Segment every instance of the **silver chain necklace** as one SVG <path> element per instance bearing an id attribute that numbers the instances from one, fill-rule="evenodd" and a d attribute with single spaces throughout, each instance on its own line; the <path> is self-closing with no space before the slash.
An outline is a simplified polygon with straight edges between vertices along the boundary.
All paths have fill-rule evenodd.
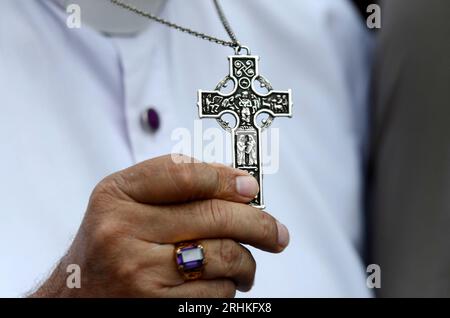
<path id="1" fill-rule="evenodd" d="M 243 48 L 247 48 L 242 46 L 241 46 L 227 19 L 221 6 L 217 0 L 213 0 L 216 11 L 223 26 L 232 41 L 228 41 L 217 38 L 179 25 L 175 23 L 168 21 L 149 12 L 144 11 L 132 5 L 122 1 L 118 0 L 110 0 L 110 2 L 118 6 L 130 11 L 134 13 L 162 24 L 174 29 L 211 42 L 221 45 L 234 48 L 238 53 Z"/>
<path id="2" fill-rule="evenodd" d="M 275 117 L 292 117 L 292 101 L 291 90 L 283 91 L 273 90 L 271 85 L 264 77 L 259 74 L 259 56 L 251 55 L 248 47 L 242 46 L 237 39 L 220 5 L 217 0 L 212 0 L 222 23 L 231 40 L 226 41 L 183 27 L 137 8 L 120 0 L 109 0 L 114 4 L 142 16 L 196 37 L 221 45 L 234 48 L 236 54 L 229 57 L 229 74 L 217 84 L 214 90 L 207 91 L 203 90 L 198 90 L 198 100 L 197 105 L 200 118 L 213 118 L 217 120 L 221 127 L 230 132 L 232 136 L 233 167 L 244 170 L 256 178 L 261 190 L 249 204 L 258 208 L 264 208 L 262 174 L 261 132 L 270 126 Z M 233 127 L 222 117 L 227 114 L 233 115 L 236 121 Z M 268 92 L 263 94 L 254 89 L 255 81 Z M 222 89 L 231 83 L 234 87 L 231 93 L 224 93 Z M 268 116 L 258 124 L 257 117 L 264 113 Z M 245 54 L 241 54 L 243 49 L 247 50 Z"/>

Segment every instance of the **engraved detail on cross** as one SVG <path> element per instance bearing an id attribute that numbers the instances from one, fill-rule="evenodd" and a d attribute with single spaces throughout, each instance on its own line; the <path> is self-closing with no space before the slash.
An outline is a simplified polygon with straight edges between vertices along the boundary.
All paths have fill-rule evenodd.
<path id="1" fill-rule="evenodd" d="M 272 90 L 271 86 L 263 77 L 259 75 L 258 66 L 259 57 L 251 55 L 235 55 L 229 57 L 229 75 L 212 91 L 198 90 L 198 104 L 199 118 L 216 118 L 223 128 L 230 130 L 232 135 L 233 155 L 233 167 L 244 170 L 256 178 L 260 187 L 259 193 L 250 203 L 253 207 L 264 208 L 262 175 L 261 144 L 261 131 L 270 125 L 274 117 L 292 117 L 292 105 L 291 90 L 283 91 Z M 220 119 L 226 113 L 232 114 L 236 119 L 235 127 L 229 127 L 227 122 Z M 234 87 L 231 93 L 225 94 L 220 91 L 229 81 L 233 81 Z M 261 126 L 257 122 L 258 115 L 263 113 L 270 116 Z M 269 92 L 261 94 L 253 88 L 256 81 Z"/>

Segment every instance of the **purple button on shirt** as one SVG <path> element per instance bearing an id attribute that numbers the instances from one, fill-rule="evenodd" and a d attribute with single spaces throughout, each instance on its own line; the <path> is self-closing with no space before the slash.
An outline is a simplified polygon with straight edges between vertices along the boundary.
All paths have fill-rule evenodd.
<path id="1" fill-rule="evenodd" d="M 143 123 L 150 131 L 155 132 L 159 129 L 160 125 L 160 118 L 158 113 L 153 107 L 149 107 L 148 109 L 143 112 L 142 119 Z"/>

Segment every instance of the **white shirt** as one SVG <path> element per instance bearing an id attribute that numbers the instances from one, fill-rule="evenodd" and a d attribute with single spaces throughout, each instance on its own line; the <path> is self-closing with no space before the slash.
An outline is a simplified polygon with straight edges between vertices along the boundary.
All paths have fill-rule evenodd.
<path id="1" fill-rule="evenodd" d="M 173 133 L 180 130 L 194 134 L 194 119 L 198 118 L 196 99 L 198 89 L 212 89 L 228 72 L 227 55 L 233 55 L 231 50 L 152 23 L 136 36 L 108 38 L 85 23 L 80 30 L 66 27 L 67 13 L 50 1 L 3 0 L 0 24 L 0 200 L 0 296 L 20 296 L 44 280 L 69 246 L 80 224 L 92 189 L 104 176 L 141 161 L 174 151 L 178 142 Z M 362 172 L 364 137 L 366 126 L 369 40 L 367 33 L 351 5 L 343 0 L 278 1 L 260 0 L 226 0 L 222 5 L 239 39 L 260 56 L 260 71 L 276 89 L 293 91 L 294 115 L 292 119 L 276 119 L 273 127 L 279 128 L 280 141 L 279 168 L 277 173 L 265 175 L 264 181 L 267 210 L 290 228 L 291 244 L 283 254 L 273 255 L 252 249 L 258 265 L 254 290 L 243 296 L 266 297 L 339 296 L 371 296 L 365 284 L 365 268 L 359 255 L 362 239 Z M 191 1 L 169 0 L 160 13 L 165 19 L 223 38 L 227 38 L 210 1 Z M 152 104 L 161 117 L 161 129 L 150 134 L 140 124 L 140 114 Z M 203 129 L 219 126 L 214 120 L 202 121 Z M 206 146 L 194 143 L 190 155 L 194 155 Z M 223 132 L 223 141 L 231 137 Z"/>

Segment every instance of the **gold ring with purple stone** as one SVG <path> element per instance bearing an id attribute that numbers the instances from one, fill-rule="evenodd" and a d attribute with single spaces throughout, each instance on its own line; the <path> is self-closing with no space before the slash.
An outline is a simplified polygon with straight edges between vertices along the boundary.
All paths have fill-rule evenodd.
<path id="1" fill-rule="evenodd" d="M 205 261 L 204 258 L 204 250 L 203 245 L 192 242 L 183 242 L 175 245 L 175 258 L 176 262 L 179 272 L 183 275 L 186 280 L 196 280 L 202 277 L 203 270 Z"/>

